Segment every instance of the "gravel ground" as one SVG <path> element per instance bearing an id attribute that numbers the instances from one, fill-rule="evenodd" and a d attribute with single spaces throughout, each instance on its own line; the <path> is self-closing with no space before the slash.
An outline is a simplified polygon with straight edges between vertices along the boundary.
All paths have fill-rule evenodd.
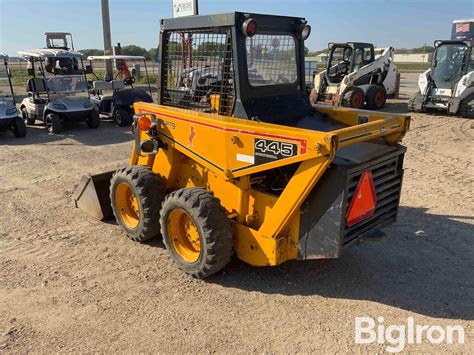
<path id="1" fill-rule="evenodd" d="M 388 239 L 354 247 L 338 260 L 291 262 L 272 268 L 254 268 L 235 260 L 222 272 L 204 281 L 192 279 L 176 268 L 159 240 L 141 244 L 128 241 L 115 223 L 99 223 L 74 208 L 71 194 L 81 175 L 113 169 L 126 164 L 132 144 L 130 131 L 105 121 L 97 131 L 81 125 L 68 126 L 62 135 L 50 136 L 42 126 L 30 128 L 26 139 L 14 139 L 8 131 L 0 134 L 0 352 L 96 351 L 219 352 L 382 352 L 387 344 L 356 345 L 354 341 L 354 321 L 357 316 L 385 317 L 384 324 L 405 324 L 407 317 L 413 317 L 416 324 L 437 325 L 463 325 L 466 335 L 465 345 L 431 345 L 425 339 L 421 344 L 407 345 L 404 350 L 420 352 L 474 352 L 472 341 L 474 321 L 474 208 L 473 191 L 474 121 L 437 115 L 414 114 L 411 130 L 403 141 L 408 147 L 405 163 L 405 177 L 398 223 L 386 229 Z M 406 109 L 406 100 L 391 101 L 386 109 L 401 112 Z"/>

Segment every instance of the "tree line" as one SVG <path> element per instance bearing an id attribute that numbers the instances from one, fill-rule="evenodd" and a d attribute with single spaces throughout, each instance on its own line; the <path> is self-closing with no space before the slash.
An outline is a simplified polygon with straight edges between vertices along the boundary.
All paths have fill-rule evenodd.
<path id="1" fill-rule="evenodd" d="M 122 55 L 130 55 L 143 56 L 148 60 L 155 60 L 157 57 L 157 48 L 148 49 L 135 45 L 129 45 L 121 47 Z M 199 45 L 198 52 L 205 53 L 218 53 L 224 50 L 224 44 L 218 43 L 204 42 Z M 415 48 L 399 48 L 394 51 L 400 54 L 409 54 L 413 53 L 417 54 L 422 53 L 430 53 L 434 51 L 434 47 L 429 45 L 425 45 Z M 83 50 L 78 50 L 86 56 L 103 55 L 105 51 L 98 49 L 81 49 Z M 171 41 L 170 52 L 176 54 L 181 53 L 181 43 Z M 322 53 L 328 53 L 327 49 L 316 51 L 312 51 L 307 47 L 305 47 L 305 56 L 316 56 Z"/>
<path id="2" fill-rule="evenodd" d="M 157 48 L 153 48 L 146 50 L 148 49 L 135 45 L 121 46 L 121 54 L 124 55 L 145 56 L 146 60 L 155 60 L 157 53 Z M 104 55 L 104 50 L 98 49 L 81 49 L 78 51 L 87 56 L 97 56 Z"/>

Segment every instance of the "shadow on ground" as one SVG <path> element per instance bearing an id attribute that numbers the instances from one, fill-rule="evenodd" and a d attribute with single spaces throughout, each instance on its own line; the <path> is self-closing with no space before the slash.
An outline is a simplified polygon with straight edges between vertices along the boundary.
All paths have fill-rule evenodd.
<path id="1" fill-rule="evenodd" d="M 45 126 L 36 121 L 36 126 L 28 126 L 27 131 L 27 136 L 23 138 L 16 138 L 11 131 L 6 131 L 0 132 L 0 145 L 9 145 L 14 146 L 36 144 L 61 145 L 72 145 L 79 144 L 91 146 L 98 146 L 106 144 L 115 144 L 133 140 L 130 127 L 117 127 L 112 120 L 101 120 L 101 124 L 99 128 L 95 129 L 89 129 L 85 123 L 63 122 L 63 131 L 58 134 L 49 134 Z"/>
<path id="2" fill-rule="evenodd" d="M 474 280 L 472 272 L 474 268 L 473 228 L 472 218 L 428 214 L 425 208 L 400 207 L 399 222 L 386 230 L 389 237 L 379 242 L 368 242 L 350 249 L 339 259 L 323 260 L 291 261 L 277 267 L 255 268 L 237 260 L 232 261 L 222 273 L 208 279 L 208 282 L 216 283 L 223 286 L 271 294 L 311 296 L 318 295 L 329 298 L 367 300 L 434 317 L 470 320 L 474 320 Z"/>

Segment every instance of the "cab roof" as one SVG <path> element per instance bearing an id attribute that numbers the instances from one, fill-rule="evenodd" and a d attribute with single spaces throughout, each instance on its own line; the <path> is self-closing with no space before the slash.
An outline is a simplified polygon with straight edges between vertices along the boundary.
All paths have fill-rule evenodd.
<path id="1" fill-rule="evenodd" d="M 434 42 L 434 46 L 435 48 L 442 44 L 464 44 L 468 46 L 469 47 L 474 47 L 474 40 L 435 40 Z"/>
<path id="2" fill-rule="evenodd" d="M 176 18 L 162 19 L 161 22 L 161 30 L 191 29 L 240 26 L 244 21 L 250 18 L 254 19 L 257 24 L 257 34 L 260 31 L 285 31 L 293 30 L 295 26 L 308 23 L 305 18 L 273 15 L 237 12 L 228 13 L 180 17 Z"/>
<path id="3" fill-rule="evenodd" d="M 89 56 L 88 55 L 87 60 L 121 60 L 119 59 L 128 60 L 145 60 L 145 57 L 143 56 L 123 55 L 105 55 L 103 56 Z"/>
<path id="4" fill-rule="evenodd" d="M 35 49 L 18 51 L 18 54 L 28 57 L 42 58 L 43 59 L 48 57 L 63 58 L 79 58 L 83 57 L 83 54 L 79 52 L 65 50 L 63 49 L 44 48 L 46 49 Z"/>
<path id="5" fill-rule="evenodd" d="M 372 43 L 358 42 L 347 42 L 335 43 L 331 42 L 327 44 L 329 49 L 333 46 L 341 47 L 348 46 L 352 48 L 359 48 L 374 47 Z"/>

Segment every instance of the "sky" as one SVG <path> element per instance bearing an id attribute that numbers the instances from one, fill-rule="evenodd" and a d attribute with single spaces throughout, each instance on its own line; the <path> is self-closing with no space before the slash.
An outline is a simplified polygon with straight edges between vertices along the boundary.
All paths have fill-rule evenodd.
<path id="1" fill-rule="evenodd" d="M 350 41 L 371 42 L 379 47 L 390 46 L 397 48 L 410 48 L 432 43 L 436 39 L 450 39 L 452 19 L 474 18 L 474 0 L 291 0 L 199 0 L 199 14 L 207 14 L 237 11 L 305 17 L 312 27 L 312 34 L 305 44 L 312 51 L 326 48 L 328 42 L 346 42 Z M 72 32 L 76 49 L 103 48 L 100 0 L 0 0 L 0 51 L 15 57 L 17 50 L 45 47 L 44 32 L 60 31 Z M 134 44 L 147 48 L 156 48 L 158 43 L 159 19 L 172 17 L 172 0 L 109 0 L 113 44 L 119 42 L 123 45 Z"/>

